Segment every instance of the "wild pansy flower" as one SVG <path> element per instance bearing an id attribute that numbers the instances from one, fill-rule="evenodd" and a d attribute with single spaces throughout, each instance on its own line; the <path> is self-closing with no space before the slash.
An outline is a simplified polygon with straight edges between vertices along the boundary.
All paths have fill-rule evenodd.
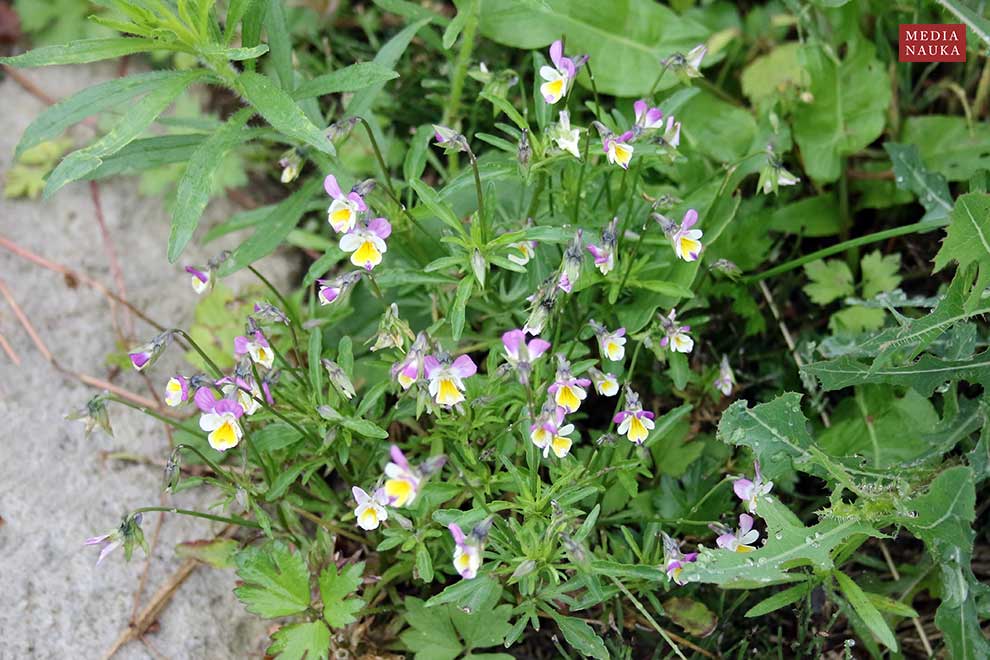
<path id="1" fill-rule="evenodd" d="M 145 368 L 151 366 L 161 355 L 173 339 L 173 332 L 169 330 L 159 334 L 148 343 L 131 350 L 128 354 L 131 364 L 137 371 L 141 371 Z"/>
<path id="2" fill-rule="evenodd" d="M 567 293 L 571 293 L 573 287 L 580 275 L 583 257 L 582 242 L 583 230 L 578 229 L 573 240 L 565 251 L 561 262 L 557 284 L 557 288 Z"/>
<path id="3" fill-rule="evenodd" d="M 573 60 L 563 55 L 563 44 L 562 40 L 556 40 L 550 46 L 549 53 L 553 66 L 544 65 L 540 70 L 540 76 L 545 81 L 540 88 L 541 93 L 548 104 L 555 104 L 567 94 L 569 84 L 575 79 L 577 68 Z"/>
<path id="4" fill-rule="evenodd" d="M 592 381 L 598 394 L 608 397 L 611 397 L 617 394 L 619 390 L 619 386 L 616 375 L 611 373 L 604 373 L 593 367 L 589 371 Z"/>
<path id="5" fill-rule="evenodd" d="M 556 433 L 558 427 L 563 421 L 566 411 L 556 405 L 552 398 L 548 398 L 544 403 L 540 413 L 534 420 L 530 427 L 530 438 L 534 445 L 542 450 L 548 446 Z"/>
<path id="6" fill-rule="evenodd" d="M 399 383 L 403 390 L 407 390 L 423 376 L 425 368 L 424 364 L 429 341 L 428 336 L 421 331 L 416 337 L 409 351 L 403 359 L 392 366 L 392 375 Z"/>
<path id="7" fill-rule="evenodd" d="M 119 527 L 110 533 L 84 540 L 84 545 L 101 545 L 102 547 L 96 563 L 98 565 L 112 552 L 118 548 L 123 546 L 126 560 L 130 560 L 135 546 L 140 546 L 147 554 L 148 548 L 141 526 L 142 514 L 138 513 L 124 517 Z"/>
<path id="8" fill-rule="evenodd" d="M 548 319 L 556 304 L 557 298 L 557 283 L 560 278 L 556 275 L 550 275 L 541 285 L 536 292 L 526 299 L 531 303 L 529 316 L 523 330 L 529 334 L 538 335 L 542 332 Z"/>
<path id="9" fill-rule="evenodd" d="M 238 403 L 229 399 L 221 399 L 214 402 L 211 410 L 202 412 L 199 422 L 200 428 L 208 433 L 208 442 L 213 449 L 221 452 L 234 447 L 239 443 L 243 433 L 239 420 L 244 414 L 244 408 Z M 198 396 L 197 403 L 201 403 Z"/>
<path id="10" fill-rule="evenodd" d="M 753 528 L 754 519 L 748 513 L 739 515 L 739 526 L 734 532 L 723 526 L 710 526 L 717 532 L 721 532 L 716 541 L 718 547 L 741 553 L 753 552 L 756 548 L 752 545 L 759 539 L 759 531 Z"/>
<path id="11" fill-rule="evenodd" d="M 611 164 L 616 164 L 627 170 L 634 151 L 634 148 L 631 143 L 635 136 L 633 131 L 627 131 L 618 136 L 598 121 L 592 123 L 597 129 L 602 140 L 602 146 L 608 162 Z"/>
<path id="12" fill-rule="evenodd" d="M 447 154 L 462 152 L 471 153 L 470 147 L 465 136 L 459 133 L 451 128 L 439 125 L 433 125 L 436 142 L 436 146 L 442 147 Z"/>
<path id="13" fill-rule="evenodd" d="M 679 226 L 659 214 L 654 214 L 672 244 L 677 257 L 687 262 L 692 262 L 698 259 L 702 249 L 701 239 L 703 235 L 702 230 L 693 228 L 698 221 L 698 215 L 695 209 L 689 209 L 685 213 Z"/>
<path id="14" fill-rule="evenodd" d="M 109 397 L 109 392 L 105 391 L 90 399 L 82 408 L 67 414 L 64 419 L 75 421 L 82 421 L 85 426 L 84 432 L 87 440 L 95 429 L 99 428 L 112 438 L 113 434 L 106 403 Z"/>
<path id="15" fill-rule="evenodd" d="M 318 288 L 318 299 L 322 305 L 330 305 L 342 296 L 359 281 L 365 271 L 353 271 L 344 274 L 332 279 L 321 279 L 317 280 Z"/>
<path id="16" fill-rule="evenodd" d="M 453 556 L 453 565 L 460 576 L 464 579 L 475 579 L 482 563 L 482 551 L 484 543 L 491 525 L 491 518 L 474 527 L 470 534 L 465 535 L 459 525 L 455 523 L 448 524 L 448 528 L 453 538 L 455 545 Z"/>
<path id="17" fill-rule="evenodd" d="M 537 337 L 526 343 L 526 333 L 520 329 L 514 329 L 503 333 L 502 341 L 508 362 L 517 370 L 520 381 L 524 385 L 529 382 L 529 376 L 532 361 L 538 358 L 550 348 L 551 343 Z"/>
<path id="18" fill-rule="evenodd" d="M 364 224 L 360 224 L 341 238 L 339 246 L 342 251 L 351 253 L 351 261 L 355 266 L 362 267 L 369 271 L 382 262 L 382 256 L 387 250 L 386 240 L 390 235 L 392 230 L 391 225 L 384 217 L 375 218 Z"/>
<path id="19" fill-rule="evenodd" d="M 681 123 L 675 120 L 674 115 L 668 115 L 666 121 L 663 133 L 654 137 L 651 141 L 663 147 L 673 149 L 677 149 L 679 145 L 680 139 Z"/>
<path id="20" fill-rule="evenodd" d="M 646 100 L 640 99 L 635 102 L 633 106 L 635 115 L 634 132 L 639 133 L 663 127 L 663 113 L 659 107 L 650 107 Z"/>
<path id="21" fill-rule="evenodd" d="M 772 193 L 777 194 L 780 186 L 788 186 L 795 185 L 800 182 L 799 178 L 784 168 L 782 163 L 777 157 L 772 146 L 768 145 L 767 150 L 767 162 L 761 170 L 757 186 L 757 190 L 766 195 Z"/>
<path id="22" fill-rule="evenodd" d="M 277 164 L 282 168 L 280 179 L 281 183 L 286 184 L 291 182 L 297 178 L 301 170 L 302 164 L 302 154 L 299 149 L 294 147 L 283 152 Z"/>
<path id="23" fill-rule="evenodd" d="M 735 382 L 734 375 L 728 360 L 727 356 L 723 354 L 721 359 L 719 375 L 713 382 L 714 387 L 725 396 L 731 396 Z"/>
<path id="24" fill-rule="evenodd" d="M 737 479 L 732 486 L 735 493 L 742 501 L 746 503 L 750 513 L 755 513 L 757 508 L 757 502 L 759 497 L 768 495 L 772 491 L 773 485 L 772 481 L 763 482 L 759 461 L 754 461 L 754 478 L 752 481 L 748 479 L 744 478 Z"/>
<path id="25" fill-rule="evenodd" d="M 614 217 L 610 223 L 603 230 L 601 236 L 601 245 L 588 244 L 587 250 L 593 255 L 595 265 L 603 275 L 607 275 L 615 266 L 615 255 L 617 244 L 617 239 L 616 230 L 618 221 L 618 217 Z"/>
<path id="26" fill-rule="evenodd" d="M 512 243 L 508 245 L 510 251 L 507 257 L 510 261 L 524 267 L 535 255 L 535 249 L 537 245 L 537 241 L 522 241 Z"/>
<path id="27" fill-rule="evenodd" d="M 572 374 L 570 364 L 562 354 L 558 354 L 558 365 L 554 381 L 548 389 L 548 393 L 553 395 L 555 403 L 570 414 L 576 412 L 587 395 L 585 388 L 592 384 L 588 378 L 577 378 Z"/>
<path id="28" fill-rule="evenodd" d="M 359 214 L 368 210 L 363 198 L 357 193 L 352 191 L 345 195 L 340 188 L 335 176 L 331 174 L 325 177 L 324 184 L 325 191 L 333 200 L 328 209 L 328 222 L 337 233 L 346 233 L 351 231 L 357 223 Z"/>
<path id="29" fill-rule="evenodd" d="M 666 348 L 669 346 L 674 352 L 689 353 L 693 350 L 694 340 L 687 334 L 690 330 L 690 326 L 684 325 L 679 325 L 676 318 L 676 309 L 671 309 L 667 316 L 659 315 L 659 319 L 664 332 L 664 336 L 660 341 L 660 346 Z"/>
<path id="30" fill-rule="evenodd" d="M 335 362 L 323 357 L 321 363 L 327 371 L 331 383 L 338 391 L 343 396 L 350 401 L 355 395 L 355 389 L 351 380 L 341 366 Z"/>
<path id="31" fill-rule="evenodd" d="M 565 414 L 565 408 L 557 406 L 548 407 L 549 412 L 539 420 L 539 425 L 533 425 L 537 428 L 531 428 L 531 439 L 536 446 L 541 449 L 545 458 L 552 452 L 558 458 L 565 458 L 570 452 L 573 442 L 569 436 L 574 432 L 575 428 L 573 424 L 564 424 Z"/>
<path id="32" fill-rule="evenodd" d="M 654 413 L 643 410 L 638 394 L 627 386 L 626 391 L 625 409 L 616 414 L 612 422 L 618 424 L 617 432 L 621 435 L 625 435 L 627 439 L 637 445 L 642 445 L 655 425 L 653 421 L 655 417 Z"/>
<path id="33" fill-rule="evenodd" d="M 354 511 L 358 527 L 366 531 L 372 531 L 378 528 L 382 522 L 388 519 L 388 513 L 385 507 L 388 502 L 388 498 L 383 488 L 379 488 L 371 495 L 357 486 L 352 486 L 352 492 L 357 505 Z"/>
<path id="34" fill-rule="evenodd" d="M 212 273 L 208 268 L 204 268 L 193 266 L 186 266 L 184 270 L 191 275 L 190 282 L 192 288 L 197 295 L 200 295 L 210 287 L 212 280 Z"/>
<path id="35" fill-rule="evenodd" d="M 580 159 L 579 142 L 581 129 L 577 127 L 571 128 L 569 112 L 566 110 L 560 110 L 558 122 L 552 125 L 548 131 L 552 139 L 558 148 L 571 154 L 576 158 Z"/>
<path id="36" fill-rule="evenodd" d="M 441 469 L 446 461 L 446 456 L 441 455 L 428 460 L 417 467 L 411 465 L 399 447 L 393 444 L 390 448 L 390 455 L 392 459 L 386 466 L 384 471 L 387 478 L 383 487 L 390 506 L 402 508 L 411 505 L 415 499 L 425 478 Z"/>
<path id="37" fill-rule="evenodd" d="M 236 374 L 232 377 L 228 376 L 217 380 L 215 384 L 220 388 L 224 396 L 236 401 L 241 407 L 244 415 L 252 415 L 260 409 L 261 405 L 259 401 L 262 396 L 261 389 L 251 376 L 243 373 L 239 366 L 238 370 L 244 375 Z"/>
<path id="38" fill-rule="evenodd" d="M 615 362 L 622 361 L 624 357 L 626 340 L 625 335 L 625 328 L 621 327 L 613 332 L 608 331 L 606 327 L 591 319 L 589 323 L 595 333 L 599 346 L 602 359 Z"/>
<path id="39" fill-rule="evenodd" d="M 177 375 L 170 378 L 165 387 L 164 402 L 171 407 L 177 407 L 189 399 L 189 379 L 181 375 Z"/>
<path id="40" fill-rule="evenodd" d="M 678 542 L 665 533 L 661 532 L 663 543 L 665 568 L 668 578 L 677 585 L 683 585 L 686 583 L 680 577 L 685 564 L 695 562 L 698 556 L 698 552 L 688 553 L 682 553 Z"/>
<path id="41" fill-rule="evenodd" d="M 271 368 L 274 360 L 274 352 L 271 347 L 264 334 L 261 330 L 255 330 L 251 339 L 246 336 L 236 336 L 234 342 L 234 352 L 236 357 L 241 357 L 245 355 L 249 355 L 252 361 L 267 368 Z"/>
<path id="42" fill-rule="evenodd" d="M 692 78 L 703 77 L 700 68 L 703 59 L 707 53 L 707 47 L 703 44 L 699 44 L 693 48 L 685 55 L 678 53 L 673 54 L 667 61 L 667 64 L 682 81 L 686 82 Z"/>
<path id="43" fill-rule="evenodd" d="M 437 356 L 429 355 L 424 358 L 424 367 L 426 376 L 429 381 L 429 392 L 434 398 L 437 404 L 449 408 L 466 400 L 463 393 L 465 388 L 463 379 L 473 376 L 477 371 L 477 367 L 471 358 L 466 355 L 460 356 L 451 362 L 449 355 L 440 354 Z"/>
<path id="44" fill-rule="evenodd" d="M 413 340 L 415 336 L 407 322 L 400 318 L 397 303 L 391 303 L 386 309 L 380 321 L 374 344 L 370 350 L 374 352 L 386 348 L 396 348 L 400 350 L 404 350 L 406 338 Z"/>

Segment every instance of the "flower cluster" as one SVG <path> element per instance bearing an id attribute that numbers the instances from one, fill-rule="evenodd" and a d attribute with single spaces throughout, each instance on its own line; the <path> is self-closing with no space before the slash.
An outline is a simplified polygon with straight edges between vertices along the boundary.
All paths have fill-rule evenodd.
<path id="1" fill-rule="evenodd" d="M 441 469 L 446 461 L 446 456 L 440 455 L 432 458 L 417 466 L 411 465 L 399 447 L 393 444 L 390 448 L 391 461 L 386 464 L 383 474 L 384 483 L 374 489 L 371 494 L 356 485 L 351 488 L 356 504 L 354 512 L 357 526 L 366 531 L 373 531 L 389 518 L 388 507 L 397 508 L 408 508 L 414 503 L 427 478 Z"/>
<path id="2" fill-rule="evenodd" d="M 369 271 L 380 264 L 387 249 L 386 239 L 391 235 L 392 228 L 388 220 L 382 217 L 369 218 L 370 211 L 361 193 L 371 189 L 373 184 L 361 184 L 347 194 L 343 193 L 334 175 L 330 174 L 324 178 L 324 189 L 333 200 L 328 210 L 328 222 L 336 233 L 342 234 L 339 244 L 341 250 L 351 255 L 351 264 Z"/>

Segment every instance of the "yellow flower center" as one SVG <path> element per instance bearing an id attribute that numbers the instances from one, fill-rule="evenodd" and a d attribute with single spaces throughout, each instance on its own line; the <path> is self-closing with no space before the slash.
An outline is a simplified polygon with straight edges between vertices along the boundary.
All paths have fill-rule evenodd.
<path id="1" fill-rule="evenodd" d="M 565 81 L 562 77 L 556 80 L 544 83 L 541 87 L 541 91 L 545 96 L 549 96 L 555 102 L 561 98 L 563 94 Z"/>
<path id="2" fill-rule="evenodd" d="M 459 571 L 463 571 L 468 570 L 471 566 L 471 555 L 465 552 L 461 552 L 455 560 L 456 567 Z"/>
<path id="3" fill-rule="evenodd" d="M 565 408 L 570 412 L 576 411 L 580 405 L 580 400 L 574 392 L 572 387 L 567 385 L 563 385 L 556 391 L 556 403 Z"/>
<path id="4" fill-rule="evenodd" d="M 366 239 L 352 256 L 352 261 L 355 265 L 362 266 L 369 264 L 373 267 L 381 262 L 381 254 L 372 241 Z"/>
<path id="5" fill-rule="evenodd" d="M 211 446 L 218 450 L 222 450 L 234 447 L 238 442 L 238 438 L 237 433 L 233 425 L 229 420 L 225 420 L 221 425 L 211 433 L 209 438 Z"/>
<path id="6" fill-rule="evenodd" d="M 632 149 L 617 143 L 614 147 L 615 157 L 616 161 L 621 165 L 626 166 L 630 160 L 633 153 Z"/>
<path id="7" fill-rule="evenodd" d="M 628 435 L 628 440 L 638 443 L 646 439 L 648 435 L 648 431 L 642 421 L 637 417 L 632 417 L 629 428 Z"/>
<path id="8" fill-rule="evenodd" d="M 352 217 L 352 209 L 345 207 L 336 210 L 331 213 L 331 223 L 335 229 L 349 225 Z"/>
<path id="9" fill-rule="evenodd" d="M 443 405 L 453 405 L 464 400 L 463 396 L 451 378 L 441 378 L 439 382 L 437 397 L 437 402 Z"/>
<path id="10" fill-rule="evenodd" d="M 568 438 L 563 436 L 554 436 L 551 447 L 555 455 L 559 458 L 567 456 L 572 445 L 572 441 Z"/>
<path id="11" fill-rule="evenodd" d="M 748 553 L 754 551 L 755 548 L 745 545 L 738 545 L 735 550 L 738 553 Z"/>
<path id="12" fill-rule="evenodd" d="M 680 237 L 680 243 L 681 251 L 684 256 L 689 256 L 692 254 L 698 254 L 701 249 L 701 243 L 694 239 L 687 237 Z"/>
<path id="13" fill-rule="evenodd" d="M 377 527 L 379 523 L 377 511 L 372 507 L 367 507 L 359 516 L 359 524 L 362 528 L 371 529 Z"/>
<path id="14" fill-rule="evenodd" d="M 403 507 L 412 502 L 416 494 L 413 484 L 406 480 L 400 479 L 390 479 L 385 482 L 385 492 L 393 501 L 393 505 L 397 507 Z"/>

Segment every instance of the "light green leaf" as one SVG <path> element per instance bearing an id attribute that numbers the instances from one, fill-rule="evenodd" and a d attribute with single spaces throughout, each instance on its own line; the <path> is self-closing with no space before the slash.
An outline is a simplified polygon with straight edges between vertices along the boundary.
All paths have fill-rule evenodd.
<path id="1" fill-rule="evenodd" d="M 182 542 L 176 545 L 176 555 L 182 558 L 195 559 L 214 567 L 223 569 L 235 567 L 235 555 L 240 545 L 238 541 L 231 539 L 219 538 L 210 540 Z"/>
<path id="2" fill-rule="evenodd" d="M 393 70 L 415 35 L 426 25 L 433 20 L 432 16 L 417 21 L 407 26 L 384 44 L 374 58 L 373 63 L 385 69 Z M 377 82 L 355 93 L 346 107 L 346 116 L 364 116 L 369 113 L 378 95 L 385 86 L 386 82 Z"/>
<path id="3" fill-rule="evenodd" d="M 956 261 L 962 269 L 973 263 L 978 264 L 981 272 L 981 278 L 990 271 L 990 195 L 983 193 L 967 193 L 957 198 L 940 250 L 935 256 L 934 271 L 939 272 L 951 261 Z"/>
<path id="4" fill-rule="evenodd" d="M 329 654 L 330 640 L 330 632 L 322 622 L 318 621 L 292 624 L 280 627 L 273 635 L 273 642 L 268 649 L 267 653 L 276 657 L 280 660 L 326 660 Z"/>
<path id="5" fill-rule="evenodd" d="M 826 261 L 820 259 L 804 265 L 804 270 L 811 282 L 802 288 L 813 302 L 819 305 L 826 305 L 837 299 L 854 294 L 853 276 L 847 264 L 843 261 L 837 259 Z"/>
<path id="6" fill-rule="evenodd" d="M 432 608 L 440 605 L 451 604 L 458 608 L 472 612 L 484 611 L 486 605 L 491 606 L 498 602 L 502 589 L 497 581 L 486 575 L 480 575 L 472 580 L 462 580 L 452 584 L 439 593 L 428 600 L 426 606 Z"/>
<path id="7" fill-rule="evenodd" d="M 99 180 L 127 172 L 144 171 L 175 163 L 186 163 L 198 147 L 208 138 L 204 134 L 178 134 L 136 139 L 112 155 L 105 157 L 101 165 L 84 176 L 82 180 Z"/>
<path id="8" fill-rule="evenodd" d="M 414 190 L 422 203 L 437 217 L 448 226 L 455 230 L 462 238 L 467 239 L 468 235 L 459 219 L 458 219 L 450 205 L 443 201 L 435 190 L 420 179 L 409 181 L 410 187 Z"/>
<path id="9" fill-rule="evenodd" d="M 327 623 L 334 628 L 340 628 L 356 621 L 355 613 L 364 606 L 364 600 L 349 597 L 356 592 L 361 583 L 365 565 L 362 562 L 348 565 L 338 573 L 337 568 L 334 564 L 329 565 L 323 572 L 318 580 L 322 599 L 324 605 L 323 616 Z"/>
<path id="10" fill-rule="evenodd" d="M 803 583 L 786 588 L 763 600 L 751 608 L 745 613 L 745 617 L 752 618 L 764 615 L 792 604 L 806 597 L 810 592 L 810 587 L 808 583 Z"/>
<path id="11" fill-rule="evenodd" d="M 893 651 L 897 652 L 897 643 L 893 632 L 861 587 L 857 583 L 840 571 L 834 571 L 833 575 L 838 583 L 841 590 L 853 608 L 867 626 L 879 640 L 883 644 Z"/>
<path id="12" fill-rule="evenodd" d="M 881 383 L 903 387 L 911 387 L 925 397 L 930 396 L 936 388 L 950 381 L 963 381 L 986 384 L 990 383 L 990 354 L 984 352 L 969 360 L 944 360 L 927 354 L 912 364 L 896 367 L 889 367 L 867 364 L 848 355 L 828 361 L 811 363 L 802 367 L 802 371 L 818 378 L 824 390 L 834 390 L 865 383 Z"/>
<path id="13" fill-rule="evenodd" d="M 716 628 L 719 618 L 704 604 L 694 599 L 683 597 L 675 597 L 667 600 L 663 603 L 664 613 L 674 622 L 687 632 L 692 635 L 704 638 L 712 634 Z"/>
<path id="14" fill-rule="evenodd" d="M 287 23 L 286 8 L 284 0 L 259 0 L 267 3 L 267 8 L 264 14 L 263 22 L 271 50 L 270 59 L 274 66 L 281 88 L 291 93 L 294 87 L 294 74 L 292 60 L 292 44 Z"/>
<path id="15" fill-rule="evenodd" d="M 920 152 L 916 144 L 901 144 L 886 142 L 884 146 L 892 161 L 897 188 L 909 190 L 915 194 L 927 212 L 920 221 L 943 224 L 952 210 L 953 204 L 947 182 L 942 175 L 928 170 L 922 161 Z"/>
<path id="16" fill-rule="evenodd" d="M 364 62 L 351 65 L 314 78 L 299 85 L 292 94 L 295 99 L 301 99 L 345 92 L 355 92 L 377 84 L 383 84 L 388 81 L 399 77 L 398 73 L 388 68 L 374 62 Z"/>
<path id="17" fill-rule="evenodd" d="M 689 99 L 679 112 L 680 116 L 692 118 L 690 122 L 684 122 L 683 132 L 685 140 L 695 149 L 719 161 L 735 161 L 749 153 L 756 129 L 756 121 L 748 111 L 727 102 L 707 91 L 700 91 Z M 599 75 L 596 68 L 596 80 Z"/>
<path id="18" fill-rule="evenodd" d="M 335 155 L 335 150 L 323 131 L 312 123 L 302 110 L 285 91 L 275 86 L 266 76 L 249 71 L 241 72 L 238 79 L 245 98 L 272 127 L 289 137 L 310 145 L 324 153 Z"/>
<path id="19" fill-rule="evenodd" d="M 585 656 L 595 658 L 599 660 L 608 660 L 610 655 L 602 640 L 587 623 L 579 619 L 556 614 L 553 618 L 557 623 L 566 642 L 573 648 Z"/>
<path id="20" fill-rule="evenodd" d="M 595 80 L 599 92 L 624 97 L 642 95 L 649 92 L 661 69 L 660 62 L 675 52 L 685 53 L 709 37 L 709 28 L 652 0 L 612 0 L 605 8 L 599 0 L 547 0 L 543 2 L 505 2 L 501 0 L 481 0 L 480 29 L 483 35 L 501 44 L 524 49 L 543 49 L 556 39 L 564 38 L 568 55 L 589 54 L 593 63 L 598 62 L 604 65 L 595 67 Z M 676 76 L 666 75 L 658 88 L 665 89 L 676 84 Z M 580 76 L 579 81 L 585 85 L 585 76 Z"/>
<path id="21" fill-rule="evenodd" d="M 990 169 L 990 126 L 985 122 L 977 122 L 970 126 L 964 117 L 939 115 L 925 115 L 917 117 L 909 117 L 904 123 L 900 141 L 904 144 L 915 144 L 921 152 L 921 157 L 931 170 L 940 174 L 950 181 L 965 181 L 981 170 Z"/>
<path id="22" fill-rule="evenodd" d="M 308 568 L 302 557 L 280 542 L 273 542 L 263 547 L 251 546 L 237 553 L 236 559 L 238 576 L 245 583 L 234 590 L 236 595 L 246 606 L 249 611 L 264 618 L 275 618 L 304 612 L 310 606 L 310 589 Z"/>
<path id="23" fill-rule="evenodd" d="M 801 61 L 811 78 L 810 91 L 814 100 L 796 112 L 793 122 L 794 137 L 800 147 L 805 170 L 813 179 L 822 182 L 831 182 L 839 179 L 841 158 L 859 152 L 882 134 L 886 121 L 886 110 L 891 98 L 891 88 L 889 78 L 883 65 L 875 58 L 872 45 L 864 40 L 851 41 L 846 58 L 840 62 L 821 46 L 806 46 L 801 51 Z"/>
<path id="24" fill-rule="evenodd" d="M 139 102 L 133 105 L 115 126 L 100 139 L 86 147 L 73 152 L 64 159 L 49 176 L 44 193 L 46 199 L 66 184 L 84 177 L 102 164 L 102 159 L 115 153 L 135 139 L 194 81 L 209 74 L 205 70 L 194 70 L 164 82 L 151 91 Z"/>
<path id="25" fill-rule="evenodd" d="M 174 207 L 168 244 L 168 259 L 172 264 L 176 261 L 195 232 L 202 214 L 208 202 L 213 186 L 214 175 L 224 160 L 228 151 L 248 138 L 243 129 L 254 112 L 248 108 L 242 108 L 229 119 L 222 127 L 207 138 L 193 153 L 178 185 Z"/>
<path id="26" fill-rule="evenodd" d="M 449 50 L 454 44 L 466 24 L 469 17 L 474 8 L 474 0 L 467 0 L 465 9 L 458 8 L 457 14 L 450 22 L 447 26 L 443 34 L 442 43 L 444 49 Z"/>
<path id="27" fill-rule="evenodd" d="M 891 291 L 899 286 L 902 279 L 898 273 L 900 266 L 900 254 L 893 254 L 884 256 L 878 250 L 868 254 L 862 258 L 861 263 L 862 284 L 863 288 L 862 294 L 864 298 L 871 298 L 880 293 Z"/>
<path id="28" fill-rule="evenodd" d="M 811 80 L 799 61 L 800 44 L 796 42 L 787 42 L 774 48 L 767 54 L 756 58 L 742 70 L 741 85 L 743 92 L 753 104 L 758 106 L 765 101 L 771 101 L 790 88 L 804 89 Z"/>
<path id="29" fill-rule="evenodd" d="M 811 237 L 820 237 L 836 235 L 840 232 L 841 217 L 835 195 L 829 193 L 806 198 L 782 207 L 774 211 L 769 226 L 771 230 Z"/>
<path id="30" fill-rule="evenodd" d="M 401 640 L 415 655 L 416 660 L 452 660 L 458 657 L 464 648 L 450 618 L 450 610 L 446 607 L 429 608 L 421 599 L 409 597 L 404 600 L 405 618 L 410 627 L 399 636 Z"/>
<path id="31" fill-rule="evenodd" d="M 803 462 L 810 458 L 809 447 L 814 443 L 807 429 L 807 421 L 801 409 L 801 394 L 789 392 L 781 395 L 771 401 L 749 408 L 744 400 L 737 400 L 723 412 L 718 428 L 718 438 L 729 444 L 748 446 L 761 464 L 763 474 L 772 479 L 794 472 L 794 462 Z"/>
<path id="32" fill-rule="evenodd" d="M 136 53 L 164 50 L 180 50 L 180 48 L 163 42 L 144 38 L 112 37 L 74 41 L 70 43 L 37 48 L 17 56 L 0 58 L 0 64 L 18 67 L 32 67 L 84 63 L 120 57 Z"/>
<path id="33" fill-rule="evenodd" d="M 450 313 L 450 320 L 452 337 L 455 341 L 460 339 L 465 323 L 466 305 L 473 291 L 475 280 L 471 277 L 464 277 L 459 283 L 457 289 L 453 306 Z"/>

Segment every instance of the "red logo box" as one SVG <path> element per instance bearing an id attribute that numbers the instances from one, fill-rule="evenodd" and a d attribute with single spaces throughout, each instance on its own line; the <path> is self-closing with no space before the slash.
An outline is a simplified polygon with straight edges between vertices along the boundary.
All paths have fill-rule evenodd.
<path id="1" fill-rule="evenodd" d="M 964 24 L 899 24 L 899 62 L 966 62 L 966 29 Z"/>

